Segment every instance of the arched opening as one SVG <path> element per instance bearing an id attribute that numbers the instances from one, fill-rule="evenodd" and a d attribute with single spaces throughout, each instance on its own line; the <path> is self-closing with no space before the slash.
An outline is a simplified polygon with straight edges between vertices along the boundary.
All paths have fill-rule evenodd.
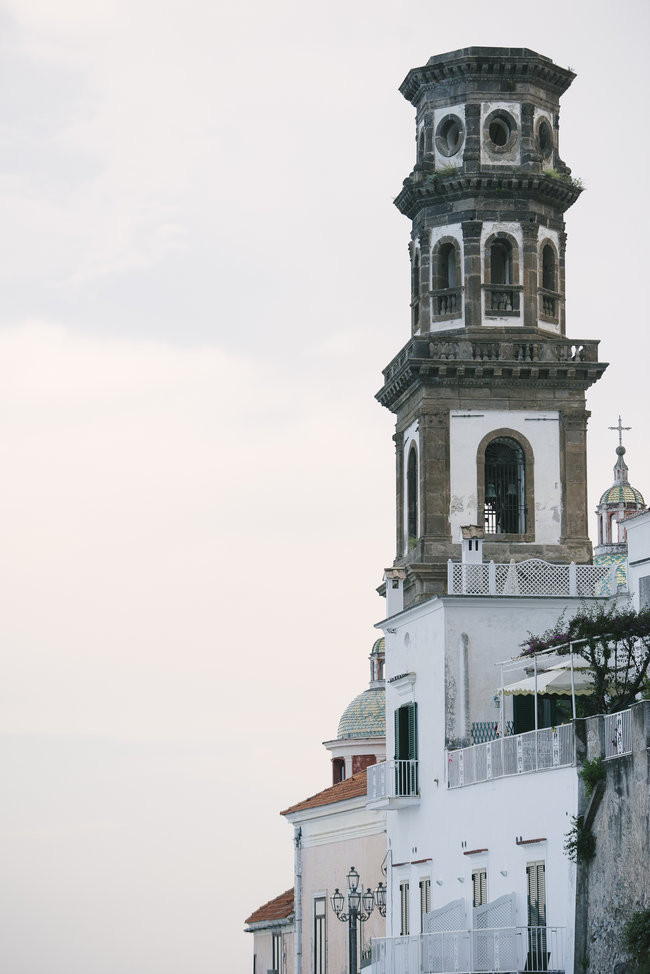
<path id="1" fill-rule="evenodd" d="M 488 444 L 485 451 L 485 533 L 496 534 L 524 534 L 526 530 L 525 481 L 525 462 L 524 451 L 517 441 L 509 437 L 497 437 Z"/>
<path id="2" fill-rule="evenodd" d="M 416 545 L 418 536 L 418 495 L 417 472 L 417 451 L 415 445 L 412 444 L 409 451 L 407 466 L 406 490 L 407 498 L 407 544 L 409 549 Z"/>
<path id="3" fill-rule="evenodd" d="M 332 760 L 333 776 L 333 785 L 345 780 L 345 762 L 343 758 L 335 758 Z"/>
<path id="4" fill-rule="evenodd" d="M 444 239 L 435 246 L 433 254 L 433 314 L 441 318 L 460 317 L 461 313 L 460 264 L 460 251 L 457 241 L 449 238 Z"/>
<path id="5" fill-rule="evenodd" d="M 513 283 L 512 276 L 512 244 L 507 240 L 500 239 L 493 242 L 490 249 L 490 275 L 491 283 L 497 285 L 509 285 Z"/>
<path id="6" fill-rule="evenodd" d="M 414 331 L 418 327 L 420 318 L 419 309 L 419 295 L 420 273 L 420 261 L 419 252 L 417 250 L 413 259 L 411 275 L 411 296 L 412 318 L 412 323 Z"/>
<path id="7" fill-rule="evenodd" d="M 457 287 L 456 249 L 453 243 L 449 242 L 443 244 L 440 248 L 439 254 L 441 285 L 444 288 L 453 288 Z"/>
<path id="8" fill-rule="evenodd" d="M 552 246 L 548 243 L 543 247 L 542 254 L 542 287 L 547 290 L 556 291 L 556 265 L 555 254 Z"/>

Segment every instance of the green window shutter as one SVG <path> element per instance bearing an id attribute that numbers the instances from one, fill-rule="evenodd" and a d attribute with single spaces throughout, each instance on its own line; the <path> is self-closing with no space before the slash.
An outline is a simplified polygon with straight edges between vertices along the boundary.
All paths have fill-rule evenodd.
<path id="1" fill-rule="evenodd" d="M 412 703 L 408 705 L 408 759 L 412 760 L 417 759 L 417 703 Z"/>
<path id="2" fill-rule="evenodd" d="M 400 759 L 400 712 L 401 708 L 397 708 L 394 712 L 395 740 L 395 751 L 394 756 L 396 760 Z"/>

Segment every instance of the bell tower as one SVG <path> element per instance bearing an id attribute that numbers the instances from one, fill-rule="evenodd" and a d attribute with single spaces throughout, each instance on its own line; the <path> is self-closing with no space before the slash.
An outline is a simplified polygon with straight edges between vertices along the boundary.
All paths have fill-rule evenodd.
<path id="1" fill-rule="evenodd" d="M 395 566 L 406 568 L 405 605 L 445 591 L 448 558 L 460 559 L 460 528 L 474 524 L 485 530 L 484 557 L 500 562 L 535 557 L 550 561 L 588 563 L 592 558 L 587 516 L 585 391 L 601 376 L 607 365 L 598 361 L 598 341 L 567 339 L 565 315 L 565 212 L 583 191 L 559 155 L 559 99 L 576 76 L 529 49 L 471 47 L 430 58 L 426 65 L 410 70 L 399 90 L 416 109 L 416 162 L 394 203 L 411 222 L 411 338 L 386 368 L 378 401 L 396 414 L 397 544 Z"/>

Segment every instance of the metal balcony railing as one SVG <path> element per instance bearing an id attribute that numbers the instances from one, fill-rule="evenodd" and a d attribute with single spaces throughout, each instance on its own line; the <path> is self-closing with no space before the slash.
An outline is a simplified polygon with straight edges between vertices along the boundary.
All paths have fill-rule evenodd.
<path id="1" fill-rule="evenodd" d="M 389 760 L 367 768 L 367 802 L 373 802 L 394 799 L 404 799 L 419 798 L 418 765 L 418 760 Z"/>
<path id="2" fill-rule="evenodd" d="M 617 757 L 632 752 L 632 725 L 631 710 L 627 710 L 617 713 L 604 715 L 605 759 Z"/>
<path id="3" fill-rule="evenodd" d="M 557 974 L 564 971 L 566 931 L 564 927 L 532 926 L 469 930 L 444 931 L 413 936 L 372 940 L 372 954 L 373 974 L 465 974 L 483 974 L 487 972 L 502 971 L 506 972 L 525 971 L 529 974 Z"/>
<path id="4" fill-rule="evenodd" d="M 501 777 L 537 771 L 570 766 L 574 764 L 574 724 L 566 724 L 552 728 L 545 728 L 447 752 L 447 783 L 449 788 L 457 788 Z"/>

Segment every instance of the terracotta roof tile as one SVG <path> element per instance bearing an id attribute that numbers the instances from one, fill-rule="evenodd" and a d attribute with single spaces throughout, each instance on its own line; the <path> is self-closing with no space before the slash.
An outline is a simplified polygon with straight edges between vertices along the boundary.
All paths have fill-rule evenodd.
<path id="1" fill-rule="evenodd" d="M 268 902 L 253 912 L 245 921 L 246 924 L 258 923 L 264 921 L 278 920 L 287 918 L 293 912 L 294 906 L 294 889 L 291 888 Z"/>
<path id="2" fill-rule="evenodd" d="M 366 770 L 357 774 L 322 791 L 307 799 L 284 810 L 280 814 L 285 815 L 293 812 L 305 810 L 322 806 L 367 794 Z"/>

